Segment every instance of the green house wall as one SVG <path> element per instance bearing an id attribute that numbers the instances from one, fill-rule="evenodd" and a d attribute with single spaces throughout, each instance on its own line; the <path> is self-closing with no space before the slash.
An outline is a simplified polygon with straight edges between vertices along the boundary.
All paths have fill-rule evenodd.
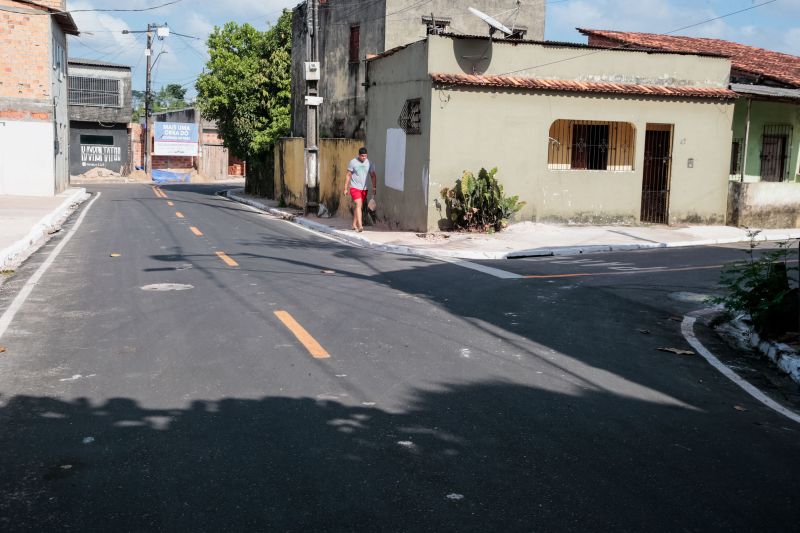
<path id="1" fill-rule="evenodd" d="M 783 103 L 753 100 L 751 104 L 750 117 L 750 136 L 747 154 L 744 182 L 756 182 L 761 181 L 761 155 L 763 134 L 765 125 L 780 124 L 787 124 L 792 126 L 792 131 L 789 148 L 790 153 L 788 161 L 788 166 L 784 174 L 784 181 L 800 182 L 798 166 L 798 155 L 800 151 L 800 104 Z M 748 98 L 742 97 L 736 101 L 734 110 L 733 131 L 733 139 L 744 139 L 746 130 Z M 741 175 L 731 175 L 731 179 L 738 181 Z"/>

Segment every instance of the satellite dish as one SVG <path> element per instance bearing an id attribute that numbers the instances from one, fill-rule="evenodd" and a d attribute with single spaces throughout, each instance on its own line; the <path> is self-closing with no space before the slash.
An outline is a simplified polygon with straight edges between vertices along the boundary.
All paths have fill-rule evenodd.
<path id="1" fill-rule="evenodd" d="M 513 31 L 492 17 L 474 8 L 468 7 L 469 11 L 474 15 L 481 19 L 485 22 L 490 26 L 490 37 L 497 29 L 501 32 L 506 35 L 512 35 Z"/>

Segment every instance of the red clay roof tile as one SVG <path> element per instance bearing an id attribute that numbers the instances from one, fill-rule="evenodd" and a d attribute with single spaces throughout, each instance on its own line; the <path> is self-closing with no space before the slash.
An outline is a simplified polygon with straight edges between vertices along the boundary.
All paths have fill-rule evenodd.
<path id="1" fill-rule="evenodd" d="M 522 88 L 536 90 L 556 90 L 612 94 L 647 95 L 655 95 L 673 97 L 712 98 L 733 99 L 737 97 L 737 93 L 725 88 L 700 87 L 686 86 L 665 86 L 634 84 L 621 84 L 602 82 L 584 82 L 568 80 L 547 80 L 527 77 L 507 76 L 481 76 L 461 74 L 432 73 L 431 77 L 434 82 L 442 84 L 461 86 L 473 86 L 507 88 Z"/>
<path id="2" fill-rule="evenodd" d="M 578 28 L 581 33 L 590 37 L 590 45 L 592 37 L 630 45 L 639 48 L 677 52 L 700 53 L 722 55 L 731 59 L 733 69 L 751 75 L 761 76 L 769 80 L 800 88 L 800 57 L 792 55 L 718 39 L 663 35 L 659 34 L 586 29 Z"/>

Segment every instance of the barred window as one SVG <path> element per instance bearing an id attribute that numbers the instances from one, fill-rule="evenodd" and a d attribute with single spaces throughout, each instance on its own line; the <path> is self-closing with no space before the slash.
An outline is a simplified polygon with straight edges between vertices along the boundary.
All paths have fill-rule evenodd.
<path id="1" fill-rule="evenodd" d="M 634 166 L 635 129 L 632 124 L 624 122 L 610 122 L 560 119 L 553 122 L 549 131 L 548 170 L 585 170 L 632 171 Z"/>
<path id="2" fill-rule="evenodd" d="M 120 80 L 116 79 L 94 78 L 75 76 L 69 76 L 69 104 L 91 106 L 121 107 Z"/>
<path id="3" fill-rule="evenodd" d="M 450 27 L 451 19 L 447 17 L 423 16 L 421 18 L 422 22 L 427 28 L 427 34 L 438 34 L 449 31 Z"/>
<path id="4" fill-rule="evenodd" d="M 404 130 L 406 134 L 421 134 L 421 98 L 407 100 L 406 102 L 400 116 L 398 118 L 398 125 Z"/>
<path id="5" fill-rule="evenodd" d="M 349 62 L 358 62 L 360 58 L 360 26 L 355 25 L 350 27 L 349 54 Z"/>

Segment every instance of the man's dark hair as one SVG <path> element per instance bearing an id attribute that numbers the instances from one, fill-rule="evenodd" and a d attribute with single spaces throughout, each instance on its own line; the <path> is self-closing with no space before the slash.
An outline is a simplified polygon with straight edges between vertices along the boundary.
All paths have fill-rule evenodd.
<path id="1" fill-rule="evenodd" d="M 366 147 L 361 147 L 358 152 L 359 155 L 365 155 L 368 153 Z"/>

